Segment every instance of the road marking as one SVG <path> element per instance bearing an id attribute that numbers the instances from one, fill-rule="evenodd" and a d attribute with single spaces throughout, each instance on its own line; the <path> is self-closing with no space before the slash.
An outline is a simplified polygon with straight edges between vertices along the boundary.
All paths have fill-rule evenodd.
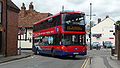
<path id="1" fill-rule="evenodd" d="M 89 58 L 88 56 L 83 63 L 81 67 L 82 68 L 86 68 Z"/>

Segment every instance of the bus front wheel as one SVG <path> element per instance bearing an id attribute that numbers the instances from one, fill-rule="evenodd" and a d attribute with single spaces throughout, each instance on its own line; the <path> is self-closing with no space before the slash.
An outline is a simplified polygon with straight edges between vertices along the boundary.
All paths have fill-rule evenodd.
<path id="1" fill-rule="evenodd" d="M 39 48 L 36 48 L 34 54 L 37 55 L 39 54 L 38 49 Z"/>

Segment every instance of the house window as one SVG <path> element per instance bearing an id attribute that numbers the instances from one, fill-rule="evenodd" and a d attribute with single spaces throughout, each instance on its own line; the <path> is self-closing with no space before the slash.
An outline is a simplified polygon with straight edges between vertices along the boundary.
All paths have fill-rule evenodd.
<path id="1" fill-rule="evenodd" d="M 102 34 L 94 34 L 91 36 L 99 38 L 100 36 L 101 38 Z"/>
<path id="2" fill-rule="evenodd" d="M 113 32 L 113 30 L 110 30 L 110 32 Z"/>
<path id="3" fill-rule="evenodd" d="M 2 2 L 0 2 L 0 25 L 2 22 Z"/>

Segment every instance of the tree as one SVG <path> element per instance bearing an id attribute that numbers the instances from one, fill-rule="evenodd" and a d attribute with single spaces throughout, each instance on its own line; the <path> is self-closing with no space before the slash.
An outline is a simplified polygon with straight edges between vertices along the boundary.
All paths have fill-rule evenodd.
<path id="1" fill-rule="evenodd" d="M 118 21 L 114 24 L 116 24 L 120 25 L 120 21 Z"/>
<path id="2" fill-rule="evenodd" d="M 117 21 L 115 24 L 116 29 L 120 29 L 120 21 Z"/>

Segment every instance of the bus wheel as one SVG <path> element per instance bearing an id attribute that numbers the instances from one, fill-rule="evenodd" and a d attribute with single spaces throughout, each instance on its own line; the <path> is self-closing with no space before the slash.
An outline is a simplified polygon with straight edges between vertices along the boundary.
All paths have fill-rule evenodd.
<path id="1" fill-rule="evenodd" d="M 75 56 L 77 55 L 72 55 L 73 58 L 77 57 Z"/>
<path id="2" fill-rule="evenodd" d="M 54 48 L 51 52 L 53 53 L 51 54 L 54 58 L 55 54 L 55 51 Z"/>

